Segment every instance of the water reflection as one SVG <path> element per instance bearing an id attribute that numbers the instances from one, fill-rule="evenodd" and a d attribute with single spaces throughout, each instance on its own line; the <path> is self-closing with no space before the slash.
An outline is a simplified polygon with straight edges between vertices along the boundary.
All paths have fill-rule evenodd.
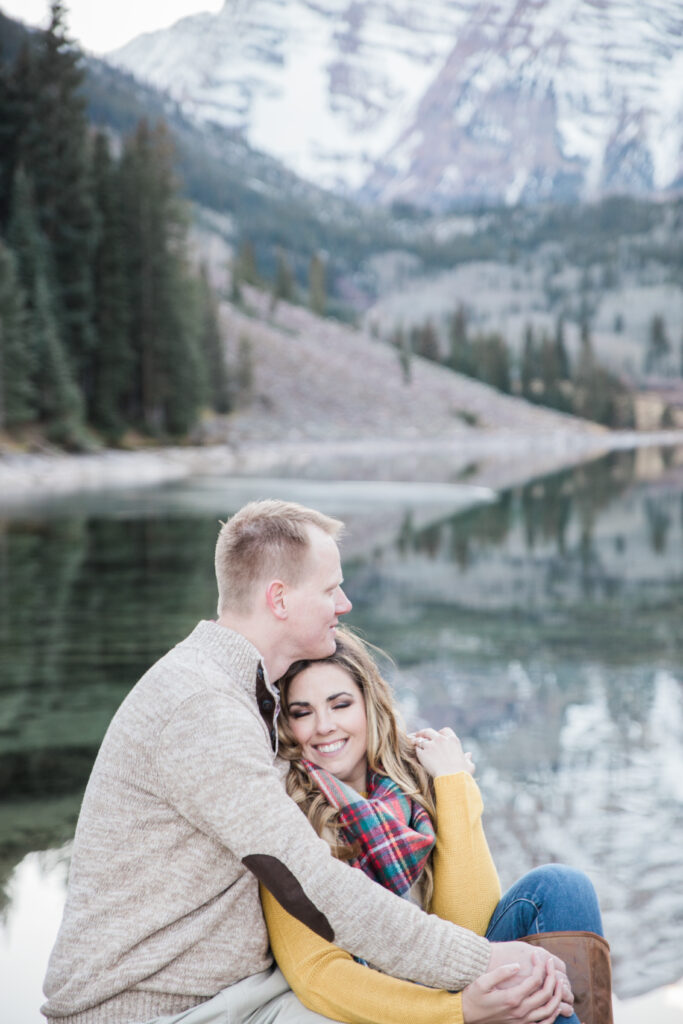
<path id="1" fill-rule="evenodd" d="M 416 531 L 407 517 L 393 552 L 383 552 L 359 568 L 351 595 L 368 635 L 394 654 L 399 664 L 395 683 L 411 720 L 455 727 L 475 752 L 487 806 L 487 833 L 505 884 L 542 861 L 566 859 L 588 871 L 597 883 L 614 947 L 616 989 L 629 996 L 683 974 L 683 893 L 680 889 L 680 852 L 683 830 L 683 472 L 670 460 L 665 475 L 642 482 L 636 457 L 622 455 L 509 492 L 498 504 L 445 519 Z"/>
<path id="2" fill-rule="evenodd" d="M 683 975 L 683 896 L 680 892 L 680 843 L 683 838 L 683 615 L 683 454 L 624 453 L 506 492 L 496 502 L 456 514 L 449 505 L 416 503 L 400 492 L 380 509 L 355 489 L 345 509 L 341 484 L 334 491 L 337 512 L 349 519 L 351 543 L 344 567 L 355 625 L 396 657 L 395 686 L 411 720 L 454 725 L 475 751 L 487 803 L 487 829 L 504 882 L 544 859 L 569 859 L 595 877 L 613 936 L 617 988 L 624 996 Z M 13 897 L 9 881 L 15 866 L 33 851 L 59 848 L 70 839 L 92 760 L 108 722 L 127 690 L 149 665 L 215 608 L 212 556 L 218 519 L 247 499 L 243 484 L 233 497 L 199 484 L 136 497 L 40 512 L 0 522 L 0 883 L 5 903 Z M 296 481 L 286 481 L 286 496 L 296 498 Z"/>

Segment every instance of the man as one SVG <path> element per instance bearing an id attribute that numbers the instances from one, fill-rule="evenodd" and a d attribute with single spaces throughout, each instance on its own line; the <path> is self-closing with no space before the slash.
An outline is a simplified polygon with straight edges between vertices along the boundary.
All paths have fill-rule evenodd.
<path id="1" fill-rule="evenodd" d="M 76 832 L 64 918 L 46 975 L 44 1012 L 51 1024 L 135 1024 L 163 1018 L 164 1024 L 250 1024 L 323 1020 L 300 1005 L 272 963 L 258 895 L 260 879 L 287 909 L 319 933 L 389 973 L 437 987 L 465 990 L 466 1021 L 505 1022 L 504 1007 L 521 1006 L 530 1022 L 543 1007 L 556 1014 L 564 981 L 553 958 L 522 943 L 493 943 L 423 912 L 331 857 L 326 843 L 318 838 L 282 786 L 286 767 L 276 762 L 278 693 L 271 683 L 299 658 L 323 658 L 334 651 L 337 621 L 352 608 L 343 591 L 337 539 L 343 524 L 312 510 L 275 500 L 248 504 L 223 526 L 217 543 L 218 621 L 204 622 L 142 677 L 115 715 L 103 741 L 87 787 Z M 518 975 L 523 979 L 506 989 L 497 985 Z"/>

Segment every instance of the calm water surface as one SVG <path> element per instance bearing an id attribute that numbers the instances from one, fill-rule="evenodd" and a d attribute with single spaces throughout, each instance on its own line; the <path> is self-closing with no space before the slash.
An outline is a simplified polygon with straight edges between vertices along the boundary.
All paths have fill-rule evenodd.
<path id="1" fill-rule="evenodd" d="M 349 620 L 396 659 L 389 671 L 409 724 L 452 725 L 474 752 L 486 805 L 486 830 L 504 885 L 535 864 L 560 859 L 587 870 L 597 885 L 613 950 L 616 992 L 626 998 L 683 976 L 683 452 L 621 454 L 502 494 L 497 501 L 462 512 L 448 488 L 421 494 L 414 484 L 381 491 L 359 485 L 213 480 L 149 491 L 61 501 L 0 520 L 0 969 L 3 980 L 3 1022 L 37 1024 L 42 976 L 60 916 L 71 840 L 84 787 L 101 737 L 121 700 L 146 667 L 216 609 L 212 557 L 218 521 L 252 497 L 271 495 L 302 500 L 344 517 L 350 528 L 344 564 L 348 592 L 355 605 Z"/>

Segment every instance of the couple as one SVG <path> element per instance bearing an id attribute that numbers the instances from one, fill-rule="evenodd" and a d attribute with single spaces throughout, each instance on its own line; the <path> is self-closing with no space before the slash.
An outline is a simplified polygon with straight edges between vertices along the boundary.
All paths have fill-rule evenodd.
<path id="1" fill-rule="evenodd" d="M 531 874 L 497 906 L 498 884 L 480 827 L 481 808 L 469 761 L 453 735 L 422 732 L 412 742 L 397 730 L 390 696 L 361 644 L 336 632 L 339 619 L 351 606 L 343 591 L 337 540 L 342 523 L 302 506 L 268 500 L 247 505 L 222 528 L 216 548 L 219 620 L 204 622 L 146 673 L 126 698 L 107 731 L 88 783 L 76 831 L 64 917 L 48 967 L 43 1012 L 52 1024 L 252 1024 L 339 1021 L 463 1021 L 467 1024 L 576 1020 L 564 963 L 546 950 L 513 940 L 529 932 L 571 929 L 600 931 L 599 913 L 590 882 L 557 867 Z M 337 737 L 353 755 L 351 768 L 332 775 Z M 292 986 L 273 962 L 259 895 L 260 884 L 275 951 Z M 329 723 L 341 713 L 357 717 L 355 732 Z M 420 893 L 430 914 L 398 895 L 410 888 Z M 279 722 L 280 692 L 271 681 L 284 677 L 285 711 Z M 336 680 L 331 691 L 313 681 L 321 671 Z M 375 843 L 376 826 L 391 836 L 391 844 Z M 329 985 L 316 986 L 330 964 Z M 377 971 L 346 956 L 341 950 L 372 964 Z M 285 758 L 276 757 L 280 735 Z"/>

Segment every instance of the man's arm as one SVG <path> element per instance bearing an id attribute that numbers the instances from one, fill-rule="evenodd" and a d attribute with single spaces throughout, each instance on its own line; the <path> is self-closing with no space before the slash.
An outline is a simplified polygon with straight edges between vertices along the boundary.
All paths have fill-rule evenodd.
<path id="1" fill-rule="evenodd" d="M 306 1007 L 335 1021 L 343 1021 L 347 1024 L 463 1024 L 461 995 L 394 978 L 380 971 L 369 969 L 356 961 L 346 952 L 316 935 L 286 912 L 270 893 L 262 887 L 261 898 L 272 950 L 276 960 L 291 988 Z"/>
<path id="2" fill-rule="evenodd" d="M 492 954 L 489 942 L 471 932 L 422 912 L 419 908 L 383 889 L 359 871 L 333 859 L 326 843 L 317 837 L 304 815 L 285 793 L 273 764 L 266 734 L 256 713 L 251 714 L 228 694 L 205 691 L 187 700 L 170 721 L 160 737 L 157 763 L 167 798 L 189 822 L 229 849 L 276 896 L 283 906 L 324 938 L 369 961 L 387 973 L 438 988 L 460 990 L 486 971 Z"/>

